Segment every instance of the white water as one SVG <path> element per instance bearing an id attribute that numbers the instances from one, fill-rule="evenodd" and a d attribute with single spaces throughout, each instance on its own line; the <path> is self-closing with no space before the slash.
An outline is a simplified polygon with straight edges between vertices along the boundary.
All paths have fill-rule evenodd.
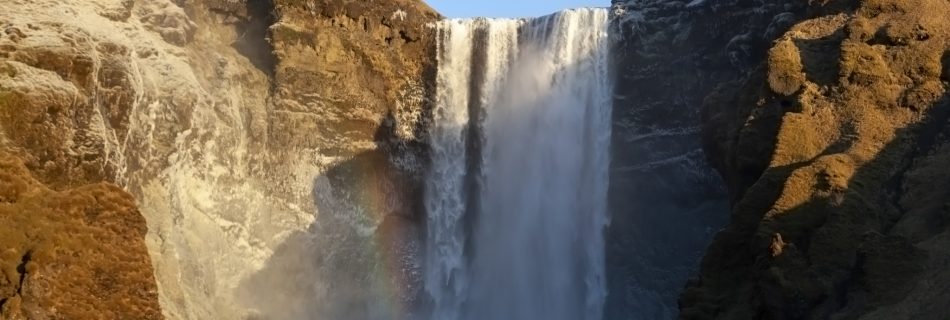
<path id="1" fill-rule="evenodd" d="M 607 70 L 607 9 L 578 9 L 530 20 L 489 19 L 449 20 L 440 23 L 438 86 L 434 123 L 431 130 L 432 166 L 427 185 L 428 230 L 425 287 L 431 299 L 431 320 L 471 319 L 547 319 L 556 320 L 601 319 L 605 295 L 604 228 L 608 222 L 606 206 L 609 157 L 610 117 L 612 88 Z"/>

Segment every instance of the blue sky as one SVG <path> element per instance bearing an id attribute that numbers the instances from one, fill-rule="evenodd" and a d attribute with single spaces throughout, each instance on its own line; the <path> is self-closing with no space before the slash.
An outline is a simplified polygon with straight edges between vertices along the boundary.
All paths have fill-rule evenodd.
<path id="1" fill-rule="evenodd" d="M 450 18 L 485 17 L 534 17 L 549 14 L 563 9 L 581 7 L 606 7 L 610 6 L 610 0 L 423 0 L 443 15 Z"/>

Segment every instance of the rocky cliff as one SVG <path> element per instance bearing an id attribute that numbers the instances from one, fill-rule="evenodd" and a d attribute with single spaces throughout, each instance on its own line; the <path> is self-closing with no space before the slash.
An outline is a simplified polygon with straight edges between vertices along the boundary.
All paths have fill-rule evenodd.
<path id="1" fill-rule="evenodd" d="M 148 254 L 128 258 L 152 262 L 163 314 L 172 319 L 234 319 L 268 312 L 334 315 L 371 309 L 374 296 L 344 295 L 343 284 L 355 288 L 410 288 L 396 307 L 410 304 L 413 281 L 399 256 L 411 253 L 417 234 L 418 216 L 412 194 L 421 164 L 420 129 L 427 116 L 424 81 L 431 72 L 433 37 L 425 26 L 439 15 L 417 1 L 269 1 L 99 0 L 85 1 L 9 0 L 0 15 L 0 150 L 10 153 L 53 190 L 66 190 L 91 183 L 112 182 L 131 192 L 146 220 Z M 306 261 L 296 270 L 286 265 L 290 256 Z M 311 298 L 328 303 L 314 307 Z M 355 250 L 377 245 L 379 250 Z M 269 285 L 252 286 L 258 280 Z"/>
<path id="2" fill-rule="evenodd" d="M 608 234 L 608 282 L 610 287 L 606 309 L 609 319 L 676 318 L 678 293 L 695 272 L 700 259 L 714 234 L 727 223 L 729 215 L 729 189 L 706 159 L 702 142 L 707 133 L 703 129 L 703 101 L 716 87 L 740 77 L 754 69 L 755 62 L 764 59 L 768 44 L 792 24 L 801 5 L 782 1 L 614 1 L 612 33 L 616 38 L 612 53 L 616 66 L 611 184 L 610 200 L 612 219 Z"/>
<path id="3" fill-rule="evenodd" d="M 732 196 L 732 212 L 728 226 L 718 233 L 703 259 L 699 276 L 691 281 L 679 299 L 681 319 L 941 319 L 950 313 L 946 306 L 947 252 L 945 165 L 950 101 L 947 97 L 950 2 L 924 0 L 819 1 L 807 4 L 718 3 L 707 6 L 721 9 L 749 7 L 772 22 L 763 25 L 753 18 L 732 26 L 708 29 L 741 42 L 759 38 L 758 44 L 745 46 L 747 67 L 725 77 L 704 101 L 705 152 L 725 179 Z"/>
<path id="4" fill-rule="evenodd" d="M 221 319 L 266 318 L 393 319 L 411 315 L 423 301 L 419 276 L 422 230 L 419 182 L 427 162 L 425 142 L 436 47 L 430 23 L 440 16 L 415 0 L 6 0 L 0 13 L 0 249 L 0 312 L 4 318 L 124 318 Z M 950 4 L 943 0 L 715 1 L 613 1 L 613 60 L 617 63 L 610 200 L 612 223 L 607 235 L 609 292 L 606 314 L 612 319 L 679 317 L 689 319 L 938 319 L 947 314 L 948 252 L 948 181 L 950 97 Z M 677 295 L 699 263 L 698 275 Z"/>
<path id="5" fill-rule="evenodd" d="M 35 179 L 19 158 L 0 152 L 0 256 L 0 319 L 162 319 L 153 272 L 145 244 L 146 223 L 135 206 L 133 197 L 112 184 L 102 183 L 55 191 Z"/>
<path id="6" fill-rule="evenodd" d="M 938 319 L 949 313 L 942 302 L 946 264 L 945 192 L 941 188 L 949 103 L 946 94 L 948 78 L 947 5 L 946 1 L 804 1 L 800 2 L 764 1 L 614 1 L 615 26 L 621 38 L 615 51 L 621 71 L 618 75 L 618 125 L 641 130 L 690 127 L 690 123 L 702 125 L 694 130 L 661 130 L 661 134 L 683 136 L 678 140 L 656 134 L 636 135 L 664 143 L 649 146 L 672 152 L 701 136 L 706 157 L 724 179 L 731 204 L 729 222 L 703 256 L 699 275 L 690 281 L 678 299 L 680 317 L 687 319 Z M 614 276 L 634 285 L 626 287 L 659 287 L 679 280 L 675 273 L 638 274 L 632 271 L 651 262 L 632 264 L 625 254 L 613 260 Z M 614 312 L 636 305 L 623 300 L 643 293 L 621 287 L 612 288 L 608 309 Z M 717 210 L 689 211 L 677 223 L 715 226 Z M 690 241 L 703 241 L 700 228 L 665 243 L 679 246 Z M 607 250 L 650 251 L 633 241 L 619 241 Z M 717 196 L 715 191 L 696 191 L 693 198 L 689 192 L 670 193 L 687 196 L 677 203 Z M 680 252 L 658 262 L 679 266 L 689 260 Z M 649 231 L 627 235 L 614 231 L 612 237 L 649 239 Z M 649 183 L 648 195 L 669 183 Z M 655 127 L 636 126 L 645 119 Z M 669 274 L 666 280 L 650 275 Z M 615 218 L 612 230 L 621 230 Z M 628 175 L 644 182 L 644 176 Z"/>

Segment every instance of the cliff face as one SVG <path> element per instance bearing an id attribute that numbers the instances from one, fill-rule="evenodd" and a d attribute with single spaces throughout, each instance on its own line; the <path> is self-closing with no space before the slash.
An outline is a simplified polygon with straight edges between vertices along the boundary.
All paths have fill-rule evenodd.
<path id="1" fill-rule="evenodd" d="M 289 170 L 287 176 L 304 178 L 309 191 L 296 190 L 317 213 L 316 219 L 306 228 L 289 233 L 261 268 L 240 283 L 238 300 L 265 316 L 280 319 L 322 318 L 331 319 L 399 319 L 411 314 L 420 301 L 422 291 L 420 266 L 425 215 L 421 207 L 421 182 L 426 164 L 425 129 L 431 115 L 427 97 L 435 70 L 435 34 L 428 25 L 441 17 L 419 1 L 316 1 L 276 0 L 277 19 L 269 32 L 276 60 L 272 100 L 273 109 L 268 137 L 275 159 L 267 166 L 279 170 L 293 169 L 284 164 L 299 162 L 300 152 L 320 155 L 323 168 L 311 175 Z M 271 185 L 283 185 L 282 179 L 275 179 Z"/>
<path id="2" fill-rule="evenodd" d="M 0 313 L 4 317 L 130 318 L 219 319 L 265 316 L 273 318 L 390 319 L 411 315 L 422 297 L 419 266 L 423 234 L 419 186 L 426 160 L 424 145 L 436 47 L 431 23 L 440 17 L 419 1 L 293 0 L 7 0 L 0 14 L 0 240 Z M 950 4 L 941 0 L 883 0 L 806 2 L 725 0 L 695 1 L 613 1 L 617 74 L 610 201 L 613 220 L 608 235 L 609 318 L 664 317 L 675 315 L 675 289 L 681 288 L 715 233 L 697 276 L 678 299 L 681 318 L 769 319 L 939 319 L 947 310 L 950 206 L 945 165 L 950 159 L 950 100 L 946 92 L 950 75 Z"/>
<path id="3" fill-rule="evenodd" d="M 144 241 L 146 223 L 136 208 L 132 196 L 113 185 L 104 183 L 83 186 L 55 192 L 35 179 L 19 159 L 3 152 L 0 156 L 0 276 L 0 319 L 162 319 L 153 272 Z"/>
<path id="4" fill-rule="evenodd" d="M 677 314 L 677 295 L 696 268 L 713 235 L 729 220 L 729 190 L 714 170 L 704 153 L 702 142 L 704 135 L 702 106 L 707 94 L 718 86 L 749 73 L 764 57 L 770 41 L 784 32 L 804 10 L 803 5 L 781 1 L 695 1 L 691 2 L 659 0 L 655 1 L 613 1 L 613 35 L 617 37 L 612 52 L 617 67 L 615 92 L 610 202 L 612 219 L 608 234 L 608 282 L 610 287 L 606 312 L 611 319 L 672 318 Z"/>
<path id="5" fill-rule="evenodd" d="M 440 19 L 439 15 L 419 1 L 364 1 L 324 0 L 320 1 L 276 0 L 276 8 L 279 18 L 271 31 L 277 62 L 275 73 L 275 126 L 312 130 L 307 139 L 302 139 L 291 131 L 274 130 L 273 143 L 294 148 L 318 148 L 345 156 L 376 148 L 377 130 L 384 121 L 396 138 L 406 141 L 418 141 L 424 129 L 419 123 L 424 120 L 425 85 L 434 85 L 428 79 L 434 76 L 435 60 L 434 30 L 425 25 Z"/>
<path id="6" fill-rule="evenodd" d="M 388 287 L 393 281 L 411 287 L 412 279 L 403 273 L 378 272 L 385 257 L 409 254 L 417 237 L 416 181 L 421 164 L 420 128 L 427 116 L 423 82 L 433 60 L 427 55 L 435 47 L 425 25 L 439 16 L 416 1 L 234 1 L 104 0 L 82 1 L 11 0 L 4 3 L 0 22 L 0 149 L 22 160 L 38 179 L 57 191 L 102 181 L 115 183 L 131 192 L 148 224 L 147 241 L 164 315 L 178 319 L 239 318 L 249 314 L 248 309 L 286 311 L 289 316 L 321 293 L 330 296 L 339 285 Z M 283 258 L 300 255 L 314 269 L 288 273 Z M 348 309 L 366 310 L 371 297 L 347 297 Z M 305 296 L 278 302 L 274 292 L 310 292 Z M 253 287 L 254 279 L 277 285 Z M 362 252 L 356 258 L 335 252 Z M 340 275 L 326 270 L 352 270 Z M 377 245 L 379 250 L 356 250 Z M 326 287 L 300 286 L 304 282 Z"/>
<path id="7" fill-rule="evenodd" d="M 702 136 L 704 155 L 723 178 L 732 206 L 729 222 L 703 256 L 699 276 L 691 281 L 678 299 L 681 319 L 766 319 L 834 318 L 849 319 L 938 318 L 946 314 L 942 292 L 946 257 L 945 210 L 941 163 L 945 157 L 946 121 L 950 108 L 945 94 L 948 79 L 947 2 L 935 1 L 831 1 L 806 3 L 731 1 L 615 1 L 616 27 L 621 39 L 615 51 L 619 65 L 616 137 L 623 138 L 627 129 L 655 130 L 638 124 L 649 123 L 661 128 L 689 127 L 689 123 L 702 123 L 696 130 L 666 130 L 661 134 L 636 135 L 627 141 L 662 141 L 641 152 L 677 150 Z M 643 267 L 623 258 L 614 258 L 611 284 L 620 280 L 641 287 L 659 287 L 682 280 L 668 271 L 666 279 L 622 271 Z M 617 173 L 615 168 L 612 205 L 631 197 L 623 177 L 636 177 L 634 186 L 648 176 Z M 676 223 L 715 226 L 717 210 L 696 210 L 682 217 Z M 621 298 L 638 296 L 637 290 L 611 289 L 608 312 L 635 306 Z M 624 233 L 615 212 L 611 235 L 615 239 L 649 239 L 649 232 Z M 608 250 L 643 251 L 662 259 L 664 252 L 652 252 L 633 241 L 617 241 Z M 670 191 L 686 197 L 676 203 L 719 197 L 713 188 L 703 192 Z M 682 246 L 684 237 L 700 246 L 705 239 L 697 228 L 694 233 L 664 243 Z M 657 259 L 671 266 L 690 262 L 687 256 L 666 254 L 683 260 Z M 619 163 L 629 162 L 637 153 L 618 152 Z M 641 189 L 653 194 L 668 184 L 656 183 Z M 712 186 L 718 181 L 691 180 L 691 186 Z M 702 114 L 690 113 L 701 105 Z M 685 177 L 681 170 L 671 176 Z"/>
<path id="8" fill-rule="evenodd" d="M 915 0 L 870 0 L 815 3 L 787 15 L 795 24 L 786 32 L 776 33 L 770 49 L 758 48 L 763 55 L 752 68 L 720 86 L 704 100 L 705 151 L 729 185 L 734 204 L 729 225 L 717 234 L 703 260 L 699 277 L 690 283 L 680 298 L 682 319 L 940 319 L 950 312 L 946 304 L 948 247 L 946 170 L 948 117 L 950 104 L 947 94 L 950 21 L 950 5 L 945 1 Z"/>

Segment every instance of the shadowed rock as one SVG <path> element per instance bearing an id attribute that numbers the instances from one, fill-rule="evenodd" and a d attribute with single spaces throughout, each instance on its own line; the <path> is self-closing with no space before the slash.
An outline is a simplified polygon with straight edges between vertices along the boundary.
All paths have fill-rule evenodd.
<path id="1" fill-rule="evenodd" d="M 935 164 L 944 158 L 950 108 L 946 79 L 940 79 L 950 36 L 950 5 L 944 1 L 918 0 L 877 0 L 873 1 L 838 1 L 843 6 L 830 12 L 814 8 L 775 44 L 760 69 L 743 76 L 740 90 L 714 93 L 706 102 L 708 129 L 722 137 L 705 146 L 721 173 L 734 187 L 733 215 L 729 226 L 718 234 L 704 257 L 699 277 L 689 284 L 680 298 L 681 319 L 942 319 L 947 313 L 945 285 L 935 284 L 950 276 L 941 261 L 947 261 L 947 229 L 943 222 L 945 190 Z M 774 150 L 766 157 L 756 156 L 764 172 L 744 172 L 737 162 L 720 159 L 741 159 L 758 148 L 741 148 L 742 141 L 758 141 L 757 146 Z M 779 105 L 775 132 L 747 131 L 758 113 L 772 105 Z M 798 59 L 803 62 L 804 77 L 799 77 Z M 749 115 L 733 118 L 719 117 L 726 114 Z M 762 72 L 770 75 L 763 81 Z"/>

